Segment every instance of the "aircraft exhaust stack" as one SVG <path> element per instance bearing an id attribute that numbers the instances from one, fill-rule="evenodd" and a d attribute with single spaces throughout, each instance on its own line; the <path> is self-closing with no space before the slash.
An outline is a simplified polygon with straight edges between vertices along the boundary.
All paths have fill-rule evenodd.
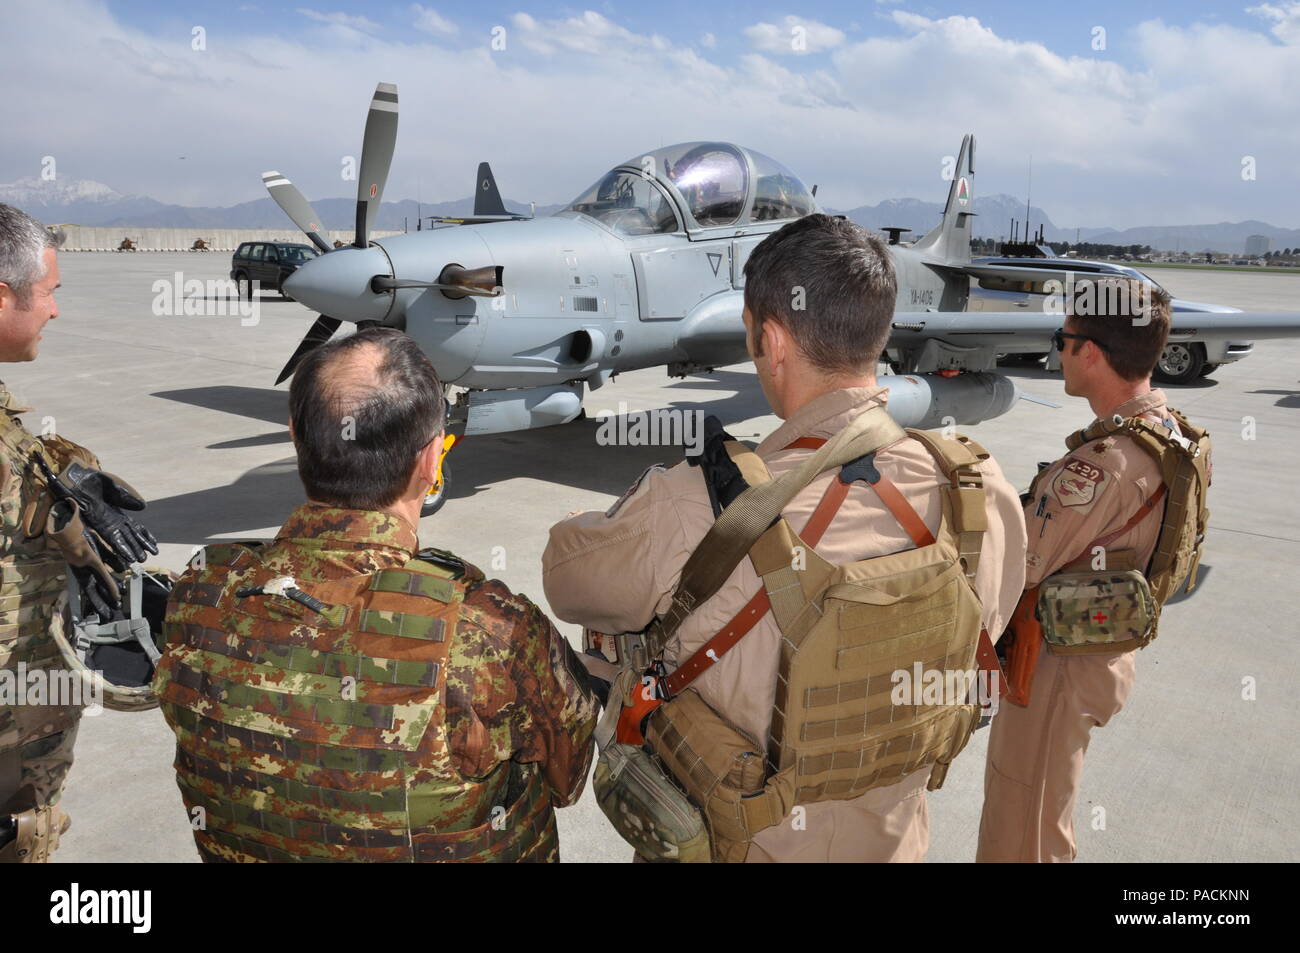
<path id="1" fill-rule="evenodd" d="M 440 285 L 472 289 L 488 295 L 497 295 L 502 287 L 503 273 L 503 266 L 488 266 L 472 269 L 467 269 L 457 264 L 447 264 L 439 275 L 438 281 Z M 465 297 L 471 291 L 459 292 L 444 286 L 442 292 L 447 298 L 458 299 Z"/>

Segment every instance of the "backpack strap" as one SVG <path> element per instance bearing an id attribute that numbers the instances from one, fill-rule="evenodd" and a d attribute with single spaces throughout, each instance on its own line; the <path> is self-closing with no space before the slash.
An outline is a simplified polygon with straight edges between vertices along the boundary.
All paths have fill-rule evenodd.
<path id="1" fill-rule="evenodd" d="M 661 656 L 665 645 L 681 624 L 696 608 L 714 595 L 757 540 L 779 517 L 785 506 L 821 472 L 879 449 L 905 437 L 905 433 L 888 415 L 884 408 L 876 406 L 864 412 L 796 467 L 771 480 L 747 488 L 722 513 L 685 563 L 668 612 L 653 622 L 647 632 L 647 646 L 652 659 Z"/>
<path id="2" fill-rule="evenodd" d="M 948 485 L 942 488 L 945 512 L 957 537 L 958 549 L 967 578 L 973 585 L 978 568 L 984 535 L 988 528 L 983 474 L 977 467 L 991 455 L 979 444 L 959 433 L 953 440 L 931 431 L 908 429 L 908 435 L 919 441 L 937 461 L 948 480 Z"/>
<path id="3" fill-rule="evenodd" d="M 783 632 L 796 638 L 814 621 L 803 614 L 810 606 L 790 557 L 794 545 L 815 547 L 847 497 L 849 486 L 862 480 L 872 487 L 918 548 L 932 544 L 936 541 L 919 515 L 894 484 L 874 466 L 875 450 L 843 465 L 828 487 L 802 531 L 795 538 L 786 523 L 779 519 L 762 534 L 752 547 L 751 558 L 764 584 L 735 616 L 663 681 L 666 698 L 677 695 L 732 648 L 771 610 Z M 824 438 L 803 437 L 783 449 L 819 449 L 828 441 Z M 741 464 L 764 466 L 755 452 L 747 451 L 752 460 L 740 460 Z"/>

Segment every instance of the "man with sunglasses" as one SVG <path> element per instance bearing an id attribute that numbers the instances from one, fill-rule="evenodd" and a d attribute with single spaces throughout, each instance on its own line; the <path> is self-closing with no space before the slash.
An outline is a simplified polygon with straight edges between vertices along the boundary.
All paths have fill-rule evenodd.
<path id="1" fill-rule="evenodd" d="M 1167 495 L 1160 463 L 1138 440 L 1169 440 L 1206 453 L 1199 465 L 1208 466 L 1208 438 L 1167 407 L 1165 393 L 1151 387 L 1150 376 L 1170 334 L 1170 298 L 1158 288 L 1128 278 L 1076 284 L 1065 297 L 1065 326 L 1054 334 L 1067 394 L 1087 399 L 1097 421 L 1066 440 L 1071 452 L 1039 472 L 1024 504 L 1028 535 L 1025 594 L 1011 628 L 1008 674 L 1011 704 L 1003 703 L 991 725 L 978 861 L 1072 861 L 1077 853 L 1073 828 L 1074 805 L 1091 729 L 1105 725 L 1123 706 L 1135 682 L 1136 649 L 1152 639 L 1165 576 L 1143 596 L 1172 496 L 1186 496 L 1181 490 Z M 1191 520 L 1204 515 L 1203 488 L 1195 499 Z M 1130 598 L 1148 608 L 1146 614 L 1131 611 Z M 1129 585 L 1122 600 L 1112 594 Z"/>

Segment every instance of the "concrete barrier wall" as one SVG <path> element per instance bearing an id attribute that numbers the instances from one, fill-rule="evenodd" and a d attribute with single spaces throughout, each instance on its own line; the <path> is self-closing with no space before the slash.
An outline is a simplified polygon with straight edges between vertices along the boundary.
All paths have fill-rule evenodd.
<path id="1" fill-rule="evenodd" d="M 280 229 L 232 229 L 115 227 L 64 225 L 63 229 L 67 236 L 64 249 L 70 251 L 116 251 L 124 238 L 131 238 L 139 251 L 185 251 L 191 249 L 196 239 L 203 238 L 213 251 L 231 252 L 241 243 L 247 241 L 279 241 L 310 244 L 306 237 L 292 226 Z M 332 230 L 325 233 L 327 241 L 339 240 L 349 245 L 355 237 L 352 230 Z M 377 230 L 371 233 L 374 238 L 387 237 L 401 232 Z"/>

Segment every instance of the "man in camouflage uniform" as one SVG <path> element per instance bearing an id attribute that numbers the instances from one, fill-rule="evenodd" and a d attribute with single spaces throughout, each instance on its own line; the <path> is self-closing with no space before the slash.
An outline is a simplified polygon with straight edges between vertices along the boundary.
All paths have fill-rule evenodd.
<path id="1" fill-rule="evenodd" d="M 1081 654 L 1055 654 L 1040 637 L 1028 707 L 1003 703 L 991 724 L 978 861 L 1072 861 L 1077 853 L 1073 828 L 1073 811 L 1091 729 L 1103 726 L 1123 708 L 1135 681 L 1136 648 Z M 1160 508 L 1151 502 L 1163 488 L 1160 466 L 1128 436 L 1120 433 L 1087 441 L 1041 471 L 1024 499 L 1028 541 L 1025 590 L 1030 590 L 1063 569 L 1087 570 L 1099 545 L 1110 554 L 1131 553 L 1137 570 L 1150 564 L 1161 524 Z M 1162 391 L 1150 386 L 1150 376 L 1168 338 L 1171 302 L 1163 292 L 1131 281 L 1082 284 L 1068 297 L 1064 330 L 1053 343 L 1060 351 L 1066 394 L 1086 398 L 1098 419 L 1142 418 L 1180 433 Z M 1088 624 L 1101 624 L 1107 620 L 1100 611 Z"/>
<path id="2" fill-rule="evenodd" d="M 589 766 L 597 707 L 580 661 L 546 616 L 531 602 L 446 551 L 416 549 L 420 505 L 442 458 L 445 401 L 433 368 L 412 340 L 392 329 L 371 329 L 318 348 L 300 363 L 290 388 L 291 427 L 308 502 L 296 509 L 269 545 L 209 545 L 202 566 L 189 569 L 174 589 L 166 624 L 167 644 L 155 686 L 178 742 L 174 767 L 204 861 L 558 861 L 554 807 L 572 804 L 581 793 Z"/>
<path id="3" fill-rule="evenodd" d="M 73 748 L 84 698 L 55 697 L 54 687 L 72 685 L 54 632 L 68 633 L 65 603 L 70 565 L 62 544 L 70 542 L 88 557 L 88 546 L 113 542 L 124 559 L 116 569 L 157 550 L 149 533 L 117 511 L 112 514 L 115 525 L 91 520 L 92 505 L 104 516 L 110 515 L 103 500 L 80 496 L 81 512 L 68 532 L 56 532 L 50 521 L 53 500 L 41 462 L 62 475 L 74 464 L 88 480 L 118 493 L 124 488 L 99 471 L 97 458 L 81 446 L 53 434 L 36 437 L 23 426 L 18 416 L 27 411 L 0 382 L 0 603 L 0 823 L 0 862 L 43 862 L 49 858 L 70 821 L 57 805 L 73 758 Z M 35 361 L 43 327 L 59 314 L 54 291 L 61 285 L 56 251 L 64 239 L 16 208 L 0 203 L 0 363 Z M 17 704 L 17 682 L 32 685 L 34 677 L 48 687 L 42 704 Z M 94 561 L 104 575 L 107 599 L 117 600 L 113 582 L 100 559 Z M 94 545 L 83 534 L 82 519 L 101 534 Z M 137 510 L 144 505 L 132 494 L 115 498 Z"/>

